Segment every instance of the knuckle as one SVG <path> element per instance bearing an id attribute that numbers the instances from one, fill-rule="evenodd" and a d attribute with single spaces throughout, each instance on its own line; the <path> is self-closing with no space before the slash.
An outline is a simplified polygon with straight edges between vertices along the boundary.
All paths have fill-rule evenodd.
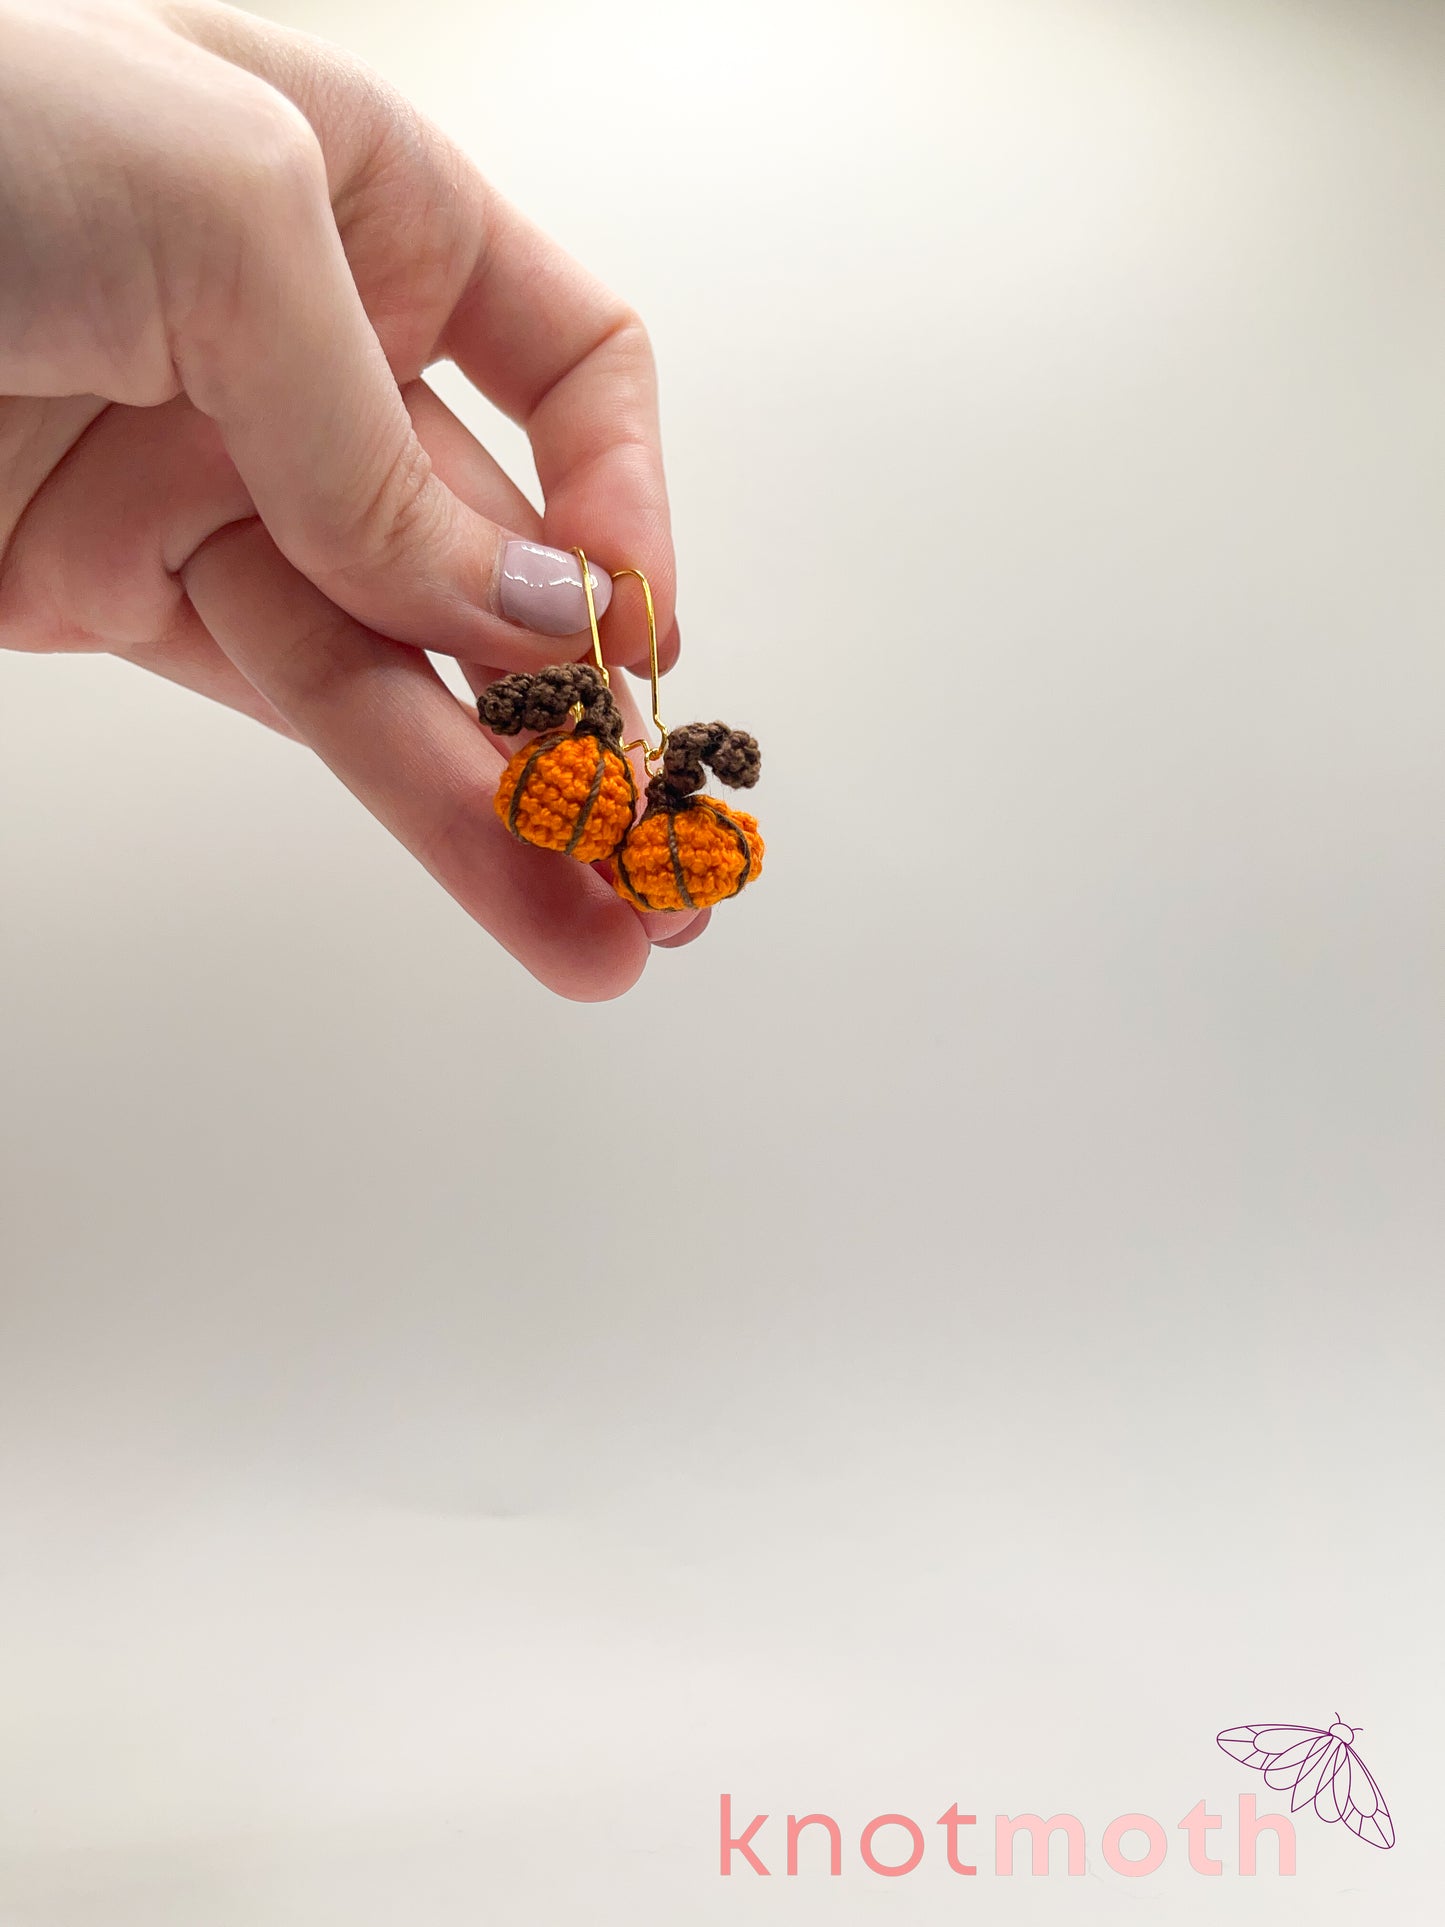
<path id="1" fill-rule="evenodd" d="M 329 552 L 321 566 L 338 581 L 415 568 L 419 556 L 431 550 L 439 533 L 447 499 L 436 481 L 429 457 L 414 437 L 396 459 L 386 463 L 380 478 L 356 503 L 351 512 L 328 540 Z"/>
<path id="2" fill-rule="evenodd" d="M 355 682 L 355 662 L 346 645 L 349 637 L 346 619 L 338 610 L 321 611 L 289 637 L 284 647 L 276 649 L 273 666 L 276 680 L 274 700 L 284 715 L 304 723 L 308 717 L 338 708 Z"/>
<path id="3" fill-rule="evenodd" d="M 299 109 L 277 90 L 247 75 L 238 75 L 210 97 L 206 127 L 181 141 L 172 130 L 157 130 L 146 170 L 159 185 L 158 208 L 163 220 L 159 241 L 208 255 L 258 246 L 263 233 L 276 239 L 276 223 L 294 219 L 307 202 L 326 195 L 325 159 L 317 136 Z"/>
<path id="4" fill-rule="evenodd" d="M 302 112 L 287 97 L 263 83 L 238 90 L 224 117 L 218 137 L 221 151 L 213 157 L 227 211 L 248 225 L 270 220 L 326 193 L 326 166 L 319 138 Z"/>
<path id="5" fill-rule="evenodd" d="M 237 325 L 243 318 L 275 309 L 283 289 L 301 273 L 322 220 L 331 221 L 325 159 L 318 138 L 299 108 L 275 89 L 246 75 L 213 96 L 210 126 L 198 141 L 168 144 L 167 175 L 159 203 L 156 252 L 172 362 L 196 404 L 209 413 L 224 406 L 224 375 L 238 348 Z"/>

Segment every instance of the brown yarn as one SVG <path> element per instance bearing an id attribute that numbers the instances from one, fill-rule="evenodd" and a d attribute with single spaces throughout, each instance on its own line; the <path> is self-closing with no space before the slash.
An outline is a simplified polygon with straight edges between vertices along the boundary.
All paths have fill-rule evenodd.
<path id="1" fill-rule="evenodd" d="M 565 722 L 574 706 L 580 704 L 583 712 L 576 732 L 597 735 L 608 747 L 620 747 L 624 719 L 615 698 L 595 666 L 589 663 L 561 663 L 546 668 L 535 674 L 517 672 L 504 676 L 484 690 L 476 701 L 480 719 L 485 726 L 501 736 L 553 729 Z"/>
<path id="2" fill-rule="evenodd" d="M 670 733 L 662 764 L 649 783 L 647 793 L 648 810 L 676 809 L 705 784 L 705 765 L 710 765 L 720 781 L 733 788 L 750 788 L 758 781 L 761 767 L 760 749 L 754 737 L 720 722 L 688 724 Z"/>

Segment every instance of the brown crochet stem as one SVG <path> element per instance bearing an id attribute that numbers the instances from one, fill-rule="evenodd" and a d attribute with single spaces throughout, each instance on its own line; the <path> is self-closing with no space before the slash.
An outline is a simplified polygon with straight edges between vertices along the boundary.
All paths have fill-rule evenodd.
<path id="1" fill-rule="evenodd" d="M 684 806 L 706 780 L 704 765 L 710 765 L 720 781 L 733 788 L 750 788 L 758 781 L 761 766 L 760 749 L 754 737 L 720 722 L 690 724 L 670 732 L 663 760 L 647 788 L 647 812 L 665 809 L 673 812 Z"/>
<path id="2" fill-rule="evenodd" d="M 502 677 L 483 691 L 477 700 L 478 715 L 485 726 L 500 735 L 554 729 L 565 722 L 574 706 L 581 704 L 582 714 L 576 733 L 597 735 L 608 748 L 620 749 L 623 726 L 622 714 L 614 696 L 592 663 L 565 663 L 550 666 L 535 674 L 516 672 Z"/>

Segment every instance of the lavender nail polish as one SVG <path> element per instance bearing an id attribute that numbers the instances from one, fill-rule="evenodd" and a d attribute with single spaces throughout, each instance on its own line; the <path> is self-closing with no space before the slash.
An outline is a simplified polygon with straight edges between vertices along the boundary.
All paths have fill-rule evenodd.
<path id="1" fill-rule="evenodd" d="M 509 620 L 535 632 L 553 636 L 567 636 L 588 630 L 588 619 L 579 563 L 574 553 L 521 540 L 509 540 L 503 554 L 500 594 L 501 613 Z M 610 604 L 613 584 L 607 574 L 594 562 L 589 567 L 596 613 L 600 617 Z"/>

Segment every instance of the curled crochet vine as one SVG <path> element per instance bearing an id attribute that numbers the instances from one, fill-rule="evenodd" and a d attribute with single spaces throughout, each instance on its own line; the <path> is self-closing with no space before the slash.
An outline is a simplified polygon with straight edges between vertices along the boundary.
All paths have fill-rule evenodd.
<path id="1" fill-rule="evenodd" d="M 578 733 L 597 735 L 610 749 L 621 746 L 623 718 L 615 697 L 594 666 L 587 663 L 554 664 L 534 674 L 517 672 L 504 676 L 484 690 L 478 700 L 479 719 L 497 734 L 512 735 L 525 731 L 548 731 L 564 724 L 575 707 L 580 706 L 582 714 L 576 726 Z"/>
<path id="2" fill-rule="evenodd" d="M 706 767 L 710 767 L 722 783 L 732 788 L 750 788 L 758 782 L 761 769 L 760 749 L 755 737 L 720 722 L 687 724 L 671 732 L 660 767 L 647 785 L 648 809 L 680 809 L 706 781 Z"/>

